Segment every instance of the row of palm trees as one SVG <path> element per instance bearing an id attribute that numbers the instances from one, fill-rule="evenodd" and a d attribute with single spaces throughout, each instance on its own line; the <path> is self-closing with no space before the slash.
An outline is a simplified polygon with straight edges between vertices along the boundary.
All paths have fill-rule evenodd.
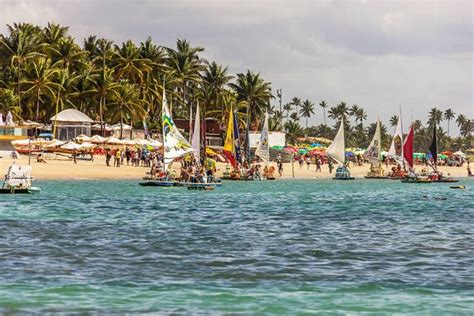
<path id="1" fill-rule="evenodd" d="M 205 48 L 192 46 L 187 40 L 177 40 L 176 49 L 157 45 L 149 38 L 138 45 L 130 40 L 115 44 L 107 39 L 89 36 L 80 47 L 68 33 L 69 28 L 55 23 L 42 27 L 26 23 L 17 23 L 7 26 L 8 34 L 0 34 L 0 112 L 10 111 L 19 119 L 45 122 L 57 112 L 73 106 L 101 123 L 128 123 L 138 127 L 145 119 L 151 127 L 158 127 L 161 110 L 161 102 L 164 86 L 174 116 L 178 118 L 188 118 L 191 111 L 199 104 L 207 116 L 215 117 L 224 121 L 228 109 L 233 108 L 241 113 L 240 117 L 244 123 L 249 118 L 252 125 L 258 125 L 259 119 L 269 107 L 272 95 L 270 83 L 264 80 L 260 74 L 249 71 L 231 76 L 227 67 L 203 59 L 200 55 Z"/>
<path id="2" fill-rule="evenodd" d="M 324 123 L 317 126 L 309 126 L 309 120 L 315 113 L 315 102 L 293 97 L 280 111 L 270 106 L 272 95 L 271 84 L 263 79 L 260 74 L 248 71 L 234 75 L 229 73 L 228 67 L 203 59 L 201 55 L 205 48 L 192 46 L 187 40 L 177 40 L 176 47 L 172 48 L 156 45 L 150 38 L 137 44 L 130 40 L 116 44 L 107 39 L 89 35 L 80 47 L 70 35 L 68 27 L 50 22 L 45 28 L 23 22 L 7 26 L 8 34 L 0 34 L 0 112 L 10 111 L 19 119 L 47 122 L 54 114 L 63 109 L 74 107 L 100 122 L 103 129 L 104 123 L 127 123 L 139 128 L 145 119 L 150 127 L 159 129 L 163 88 L 165 86 L 173 117 L 189 119 L 198 102 L 207 117 L 218 118 L 224 125 L 230 108 L 238 111 L 242 127 L 250 125 L 250 129 L 259 129 L 264 111 L 271 110 L 271 130 L 287 130 L 289 142 L 293 142 L 300 136 L 316 136 L 333 137 L 340 119 L 344 118 L 348 135 L 348 143 L 352 146 L 364 146 L 370 141 L 368 136 L 375 125 L 364 126 L 368 113 L 359 105 L 348 106 L 344 101 L 331 107 L 325 100 L 318 103 L 323 113 Z M 473 129 L 473 120 L 461 114 L 456 117 L 451 109 L 444 111 L 434 108 L 429 112 L 428 127 L 445 119 L 448 123 L 448 140 L 450 123 L 455 118 L 465 145 L 468 141 Z M 421 121 L 414 121 L 420 132 L 423 127 Z M 332 128 L 327 123 L 327 118 L 334 120 Z M 395 115 L 390 121 L 391 126 L 397 120 Z M 300 121 L 305 118 L 305 128 L 301 127 Z M 390 136 L 383 134 L 383 138 L 387 143 Z"/>

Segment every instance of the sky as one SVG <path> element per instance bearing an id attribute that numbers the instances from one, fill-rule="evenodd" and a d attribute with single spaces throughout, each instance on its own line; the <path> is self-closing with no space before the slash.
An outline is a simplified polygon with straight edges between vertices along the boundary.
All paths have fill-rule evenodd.
<path id="1" fill-rule="evenodd" d="M 356 104 L 363 107 L 368 113 L 368 123 L 379 117 L 387 123 L 389 116 L 398 113 L 401 105 L 404 122 L 419 119 L 426 123 L 429 108 L 437 107 L 443 110 L 450 108 L 455 112 L 474 118 L 473 86 L 473 2 L 468 0 L 423 1 L 393 0 L 349 0 L 345 1 L 307 0 L 247 0 L 243 1 L 231 0 L 171 0 L 167 1 L 149 0 L 0 0 L 0 33 L 6 33 L 6 24 L 17 22 L 28 22 L 44 26 L 50 21 L 70 26 L 70 33 L 80 44 L 90 34 L 120 42 L 130 39 L 138 43 L 150 36 L 156 44 L 174 48 L 177 39 L 188 39 L 192 45 L 205 47 L 204 58 L 227 66 L 232 73 L 244 72 L 248 69 L 260 73 L 264 79 L 271 82 L 273 91 L 283 89 L 283 103 L 289 102 L 292 97 L 310 100 L 317 104 L 324 99 L 331 107 L 344 100 L 349 106 Z M 316 106 L 316 113 L 309 125 L 322 122 L 322 110 Z"/>

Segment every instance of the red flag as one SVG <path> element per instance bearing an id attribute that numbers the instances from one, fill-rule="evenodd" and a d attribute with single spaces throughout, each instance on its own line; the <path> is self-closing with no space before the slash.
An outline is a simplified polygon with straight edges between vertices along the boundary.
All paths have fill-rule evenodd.
<path id="1" fill-rule="evenodd" d="M 413 169 L 413 156 L 414 150 L 413 146 L 414 142 L 414 133 L 413 126 L 412 126 L 405 140 L 403 147 L 403 155 L 405 160 L 411 169 Z"/>

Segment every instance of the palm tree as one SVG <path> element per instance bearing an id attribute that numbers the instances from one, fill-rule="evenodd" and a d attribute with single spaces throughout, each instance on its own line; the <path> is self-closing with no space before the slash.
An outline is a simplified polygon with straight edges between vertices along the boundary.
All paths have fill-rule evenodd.
<path id="1" fill-rule="evenodd" d="M 290 116 L 290 118 L 294 121 L 299 121 L 299 117 L 297 112 L 293 112 Z"/>
<path id="2" fill-rule="evenodd" d="M 355 104 L 351 106 L 349 110 L 349 116 L 354 117 L 354 120 L 357 125 L 357 114 L 360 108 L 358 105 Z"/>
<path id="3" fill-rule="evenodd" d="M 450 132 L 450 121 L 455 118 L 455 113 L 451 110 L 453 109 L 446 109 L 444 113 L 444 119 L 448 121 L 448 126 L 447 135 L 449 138 Z"/>
<path id="4" fill-rule="evenodd" d="M 299 112 L 301 116 L 306 118 L 306 128 L 308 128 L 308 120 L 314 112 L 314 103 L 307 99 L 303 102 L 303 103 L 301 108 Z"/>
<path id="5" fill-rule="evenodd" d="M 298 137 L 304 136 L 303 135 L 303 131 L 300 125 L 299 125 L 297 121 L 289 121 L 285 123 L 285 128 L 287 133 L 286 135 L 290 143 L 295 144 Z"/>
<path id="6" fill-rule="evenodd" d="M 348 123 L 347 121 L 347 117 L 349 113 L 349 110 L 345 102 L 342 102 L 340 103 L 334 107 L 331 107 L 328 112 L 329 113 L 329 117 L 334 120 L 339 120 L 344 119 L 345 122 Z"/>
<path id="7" fill-rule="evenodd" d="M 291 110 L 292 112 L 293 106 L 291 103 L 287 103 L 283 105 L 283 111 L 286 112 L 286 116 L 285 116 L 288 121 L 289 114 Z"/>
<path id="8" fill-rule="evenodd" d="M 187 93 L 190 83 L 196 83 L 200 81 L 200 73 L 203 69 L 203 60 L 199 57 L 198 53 L 203 52 L 205 48 L 199 47 L 192 47 L 187 40 L 177 40 L 177 49 L 166 48 L 168 55 L 168 60 L 167 64 L 177 81 L 181 90 L 181 98 L 182 110 L 186 110 L 187 100 Z"/>
<path id="9" fill-rule="evenodd" d="M 398 123 L 399 117 L 398 115 L 392 115 L 389 120 L 390 124 L 391 127 L 395 127 Z"/>
<path id="10" fill-rule="evenodd" d="M 142 84 L 144 79 L 144 73 L 151 70 L 151 62 L 149 59 L 141 58 L 140 51 L 134 43 L 130 40 L 121 44 L 121 46 L 115 45 L 115 51 L 114 56 L 112 60 L 114 67 L 115 78 L 118 80 L 126 79 L 133 83 Z"/>
<path id="11" fill-rule="evenodd" d="M 324 125 L 327 126 L 326 121 L 326 109 L 328 106 L 328 104 L 324 100 L 320 102 L 319 105 L 323 110 L 324 121 Z"/>
<path id="12" fill-rule="evenodd" d="M 22 84 L 26 86 L 26 94 L 34 95 L 36 102 L 36 111 L 35 120 L 38 121 L 39 119 L 39 112 L 40 106 L 41 96 L 48 96 L 54 99 L 55 93 L 58 89 L 61 89 L 61 85 L 53 81 L 53 76 L 58 73 L 58 69 L 54 68 L 51 68 L 51 61 L 43 57 L 39 57 L 35 60 L 31 62 L 25 70 L 25 75 L 26 79 L 22 80 Z"/>
<path id="13" fill-rule="evenodd" d="M 429 112 L 428 116 L 429 118 L 427 123 L 431 128 L 434 124 L 439 125 L 443 118 L 443 112 L 440 110 L 436 108 L 432 108 Z"/>
<path id="14" fill-rule="evenodd" d="M 120 132 L 120 138 L 123 138 L 123 129 L 124 119 L 127 119 L 127 121 L 139 120 L 144 116 L 146 112 L 140 99 L 139 98 L 139 91 L 136 85 L 128 83 L 126 80 L 122 80 L 114 94 L 113 101 L 110 105 L 111 105 L 111 119 L 115 121 L 119 121 L 121 125 Z"/>
<path id="15" fill-rule="evenodd" d="M 297 97 L 293 97 L 290 102 L 293 106 L 297 114 L 298 112 L 299 114 L 299 108 L 302 104 L 302 103 L 301 99 Z"/>
<path id="16" fill-rule="evenodd" d="M 226 92 L 227 94 L 226 87 L 230 81 L 234 77 L 228 74 L 228 68 L 220 65 L 213 61 L 212 63 L 207 63 L 207 67 L 204 71 L 202 78 L 203 82 L 203 86 L 209 86 L 209 98 L 212 103 L 213 104 L 209 104 L 213 109 L 217 109 L 218 105 L 221 105 L 222 118 L 223 118 L 224 108 L 224 104 L 223 99 Z M 206 109 L 203 110 L 206 111 Z"/>
<path id="17" fill-rule="evenodd" d="M 99 101 L 99 114 L 101 129 L 101 133 L 104 137 L 104 111 L 106 107 L 108 99 L 116 95 L 119 85 L 117 82 L 111 80 L 111 74 L 112 70 L 107 70 L 102 74 L 98 74 L 94 75 L 93 79 L 93 84 L 92 93 L 98 97 Z"/>
<path id="18" fill-rule="evenodd" d="M 365 110 L 363 108 L 359 107 L 355 114 L 356 122 L 358 121 L 361 128 L 363 129 L 363 121 L 367 119 L 367 114 Z"/>
<path id="19" fill-rule="evenodd" d="M 257 118 L 262 116 L 266 109 L 268 109 L 270 105 L 270 99 L 272 96 L 270 83 L 263 80 L 260 76 L 260 74 L 255 74 L 248 70 L 245 74 L 241 73 L 237 74 L 235 83 L 230 83 L 229 86 L 235 91 L 237 102 L 242 101 L 247 103 L 248 122 L 251 123 L 251 118 Z"/>
<path id="20" fill-rule="evenodd" d="M 414 127 L 414 132 L 417 133 L 420 131 L 423 126 L 422 127 L 422 122 L 420 120 L 416 120 L 412 123 L 413 129 Z"/>
<path id="21" fill-rule="evenodd" d="M 21 107 L 19 107 L 17 102 L 18 97 L 13 89 L 5 88 L 0 88 L 0 113 L 4 113 L 11 112 L 15 119 L 21 119 L 20 115 L 21 113 Z"/>
<path id="22" fill-rule="evenodd" d="M 5 56 L 5 60 L 7 60 L 12 68 L 16 68 L 16 84 L 18 100 L 18 106 L 21 107 L 21 84 L 22 78 L 21 76 L 23 64 L 30 59 L 38 54 L 35 50 L 38 46 L 40 38 L 39 35 L 41 31 L 39 27 L 26 23 L 15 23 L 12 25 L 7 25 L 7 28 L 10 35 L 7 37 L 3 35 L 0 36 L 0 46 L 1 50 L 0 55 Z"/>

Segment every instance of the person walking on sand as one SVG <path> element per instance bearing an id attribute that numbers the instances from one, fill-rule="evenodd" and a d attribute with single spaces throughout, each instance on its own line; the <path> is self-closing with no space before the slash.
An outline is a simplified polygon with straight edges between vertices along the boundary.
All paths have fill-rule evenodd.
<path id="1" fill-rule="evenodd" d="M 319 172 L 317 171 L 321 172 L 321 159 L 319 156 L 316 161 L 316 172 Z"/>
<path id="2" fill-rule="evenodd" d="M 329 172 L 331 175 L 333 168 L 333 164 L 331 160 L 329 158 L 328 163 Z"/>
<path id="3" fill-rule="evenodd" d="M 114 166 L 116 162 L 116 167 L 120 167 L 121 156 L 121 152 L 118 148 L 115 153 L 115 161 Z"/>
<path id="4" fill-rule="evenodd" d="M 279 176 L 282 177 L 283 173 L 283 167 L 282 158 L 280 154 L 277 157 L 277 164 Z"/>
<path id="5" fill-rule="evenodd" d="M 107 148 L 106 151 L 106 165 L 110 167 L 111 153 L 109 148 Z"/>
<path id="6" fill-rule="evenodd" d="M 311 163 L 311 159 L 309 155 L 310 154 L 307 154 L 305 159 L 306 161 L 307 166 L 307 170 L 309 170 Z"/>

